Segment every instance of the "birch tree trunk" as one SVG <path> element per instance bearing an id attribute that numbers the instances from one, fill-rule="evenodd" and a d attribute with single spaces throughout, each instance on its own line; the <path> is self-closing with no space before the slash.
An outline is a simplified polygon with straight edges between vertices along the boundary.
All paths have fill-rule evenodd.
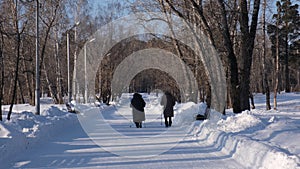
<path id="1" fill-rule="evenodd" d="M 62 79 L 61 70 L 59 54 L 59 49 L 58 38 L 58 34 L 57 32 L 59 31 L 56 31 L 55 42 L 55 47 L 54 45 L 55 50 L 55 54 L 53 55 L 55 55 L 56 63 L 56 76 L 57 76 L 56 80 L 57 92 L 58 104 L 62 104 L 63 103 L 62 84 Z"/>
<path id="2" fill-rule="evenodd" d="M 289 36 L 288 31 L 288 22 L 286 22 L 285 29 L 286 29 L 285 38 L 285 57 L 284 62 L 285 68 L 284 72 L 285 71 L 284 73 L 285 77 L 285 92 L 289 93 L 290 91 L 290 84 L 289 69 L 289 50 L 288 37 L 289 39 L 288 34 Z"/>
<path id="3" fill-rule="evenodd" d="M 267 76 L 266 65 L 266 24 L 265 20 L 266 20 L 265 16 L 266 12 L 266 4 L 267 6 L 266 0 L 264 0 L 263 7 L 262 23 L 263 25 L 263 55 L 262 59 L 263 75 L 263 86 L 265 91 L 266 97 L 266 110 L 270 110 L 271 109 L 270 100 L 270 90 Z"/>
<path id="4" fill-rule="evenodd" d="M 45 77 L 47 84 L 49 90 L 52 98 L 53 98 L 55 103 L 58 103 L 59 102 L 57 97 L 57 93 L 53 90 L 51 81 L 50 80 L 48 74 L 48 70 L 47 72 L 45 64 L 43 61 L 43 66 L 45 70 L 46 70 L 44 74 L 45 74 Z"/>
<path id="5" fill-rule="evenodd" d="M 30 101 L 28 102 L 32 105 L 34 105 L 34 89 L 32 89 L 34 83 L 31 83 L 33 82 L 29 79 L 33 79 L 34 72 L 31 71 L 31 69 L 30 71 L 26 62 L 28 60 L 23 59 L 23 68 L 25 71 L 25 76 L 24 74 L 26 89 L 27 87 L 27 96 L 29 96 Z M 32 78 L 29 77 L 32 75 Z M 30 62 L 32 62 L 31 59 Z"/>
<path id="6" fill-rule="evenodd" d="M 2 107 L 3 97 L 4 81 L 4 53 L 3 55 L 4 51 L 3 52 L 4 48 L 4 36 L 2 32 L 1 33 L 2 28 L 2 24 L 0 21 L 0 25 L 1 39 L 0 54 L 0 64 L 2 66 L 0 66 L 1 71 L 0 78 L 1 76 L 0 80 L 1 78 L 0 87 L 0 121 L 2 121 Z"/>
<path id="7" fill-rule="evenodd" d="M 277 8 L 278 12 L 276 24 L 276 50 L 275 67 L 275 72 L 276 70 L 275 77 L 274 94 L 274 110 L 277 110 L 277 95 L 279 84 L 279 75 L 280 71 L 279 56 L 279 27 L 278 29 L 279 24 L 281 8 L 279 3 L 277 3 Z"/>

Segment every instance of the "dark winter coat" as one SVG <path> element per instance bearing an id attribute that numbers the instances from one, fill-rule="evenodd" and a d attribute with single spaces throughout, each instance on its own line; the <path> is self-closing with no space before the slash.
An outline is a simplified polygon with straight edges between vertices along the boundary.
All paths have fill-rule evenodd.
<path id="1" fill-rule="evenodd" d="M 174 111 L 173 107 L 175 104 L 175 99 L 170 93 L 166 93 L 162 98 L 162 99 L 160 104 L 164 106 L 164 110 L 163 113 L 165 118 L 168 117 L 174 117 Z"/>
<path id="2" fill-rule="evenodd" d="M 132 108 L 133 117 L 133 121 L 136 122 L 141 122 L 145 120 L 145 115 L 144 108 L 146 104 L 141 95 L 137 93 L 136 92 L 133 96 L 132 100 L 131 101 L 130 107 Z"/>

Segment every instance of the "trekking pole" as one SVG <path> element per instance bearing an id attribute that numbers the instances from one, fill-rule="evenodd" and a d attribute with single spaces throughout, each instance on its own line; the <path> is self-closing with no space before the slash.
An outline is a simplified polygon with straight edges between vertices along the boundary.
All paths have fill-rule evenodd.
<path id="1" fill-rule="evenodd" d="M 162 124 L 162 112 L 161 114 L 161 126 Z"/>

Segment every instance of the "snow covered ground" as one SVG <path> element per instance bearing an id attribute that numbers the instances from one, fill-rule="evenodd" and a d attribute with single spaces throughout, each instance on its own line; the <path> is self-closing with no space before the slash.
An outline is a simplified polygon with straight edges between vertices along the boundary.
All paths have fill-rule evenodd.
<path id="1" fill-rule="evenodd" d="M 264 94 L 255 94 L 256 109 L 233 115 L 232 110 L 226 110 L 227 115 L 223 116 L 217 112 L 212 112 L 210 120 L 200 121 L 195 121 L 194 116 L 197 112 L 204 113 L 205 104 L 184 103 L 175 105 L 174 125 L 170 128 L 165 128 L 161 122 L 161 114 L 162 108 L 159 104 L 159 99 L 155 94 L 143 96 L 146 102 L 146 122 L 143 129 L 136 129 L 131 121 L 131 110 L 129 106 L 131 94 L 124 94 L 122 98 L 111 106 L 102 106 L 95 108 L 95 105 L 85 105 L 85 108 L 96 109 L 113 129 L 126 138 L 131 138 L 135 142 L 120 142 L 121 138 L 112 137 L 102 133 L 87 133 L 80 120 L 76 114 L 68 113 L 64 105 L 53 105 L 49 99 L 42 99 L 41 116 L 33 115 L 34 107 L 27 105 L 15 105 L 12 120 L 0 122 L 0 168 L 121 168 L 265 168 L 280 169 L 285 168 L 289 169 L 300 168 L 300 93 L 283 93 L 278 96 L 278 111 L 265 111 Z M 4 106 L 4 118 L 6 117 L 8 106 Z M 149 156 L 137 157 L 138 152 Z M 129 152 L 134 152 L 134 156 L 130 156 Z M 128 156 L 121 153 L 126 152 Z M 150 141 L 146 138 L 153 139 Z"/>

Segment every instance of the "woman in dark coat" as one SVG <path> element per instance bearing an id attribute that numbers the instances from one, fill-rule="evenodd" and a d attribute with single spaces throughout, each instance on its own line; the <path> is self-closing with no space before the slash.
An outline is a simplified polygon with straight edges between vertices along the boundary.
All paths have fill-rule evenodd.
<path id="1" fill-rule="evenodd" d="M 166 92 L 165 92 L 164 96 L 163 96 L 160 104 L 164 106 L 164 110 L 163 112 L 165 120 L 165 126 L 167 127 L 171 127 L 172 123 L 172 117 L 174 117 L 174 111 L 173 107 L 175 104 L 175 98 L 170 94 L 172 93 Z"/>
<path id="2" fill-rule="evenodd" d="M 134 93 L 133 97 L 131 101 L 130 107 L 132 108 L 133 117 L 133 121 L 135 124 L 137 128 L 142 128 L 142 121 L 145 121 L 145 115 L 144 108 L 146 104 L 141 95 L 137 93 Z"/>

